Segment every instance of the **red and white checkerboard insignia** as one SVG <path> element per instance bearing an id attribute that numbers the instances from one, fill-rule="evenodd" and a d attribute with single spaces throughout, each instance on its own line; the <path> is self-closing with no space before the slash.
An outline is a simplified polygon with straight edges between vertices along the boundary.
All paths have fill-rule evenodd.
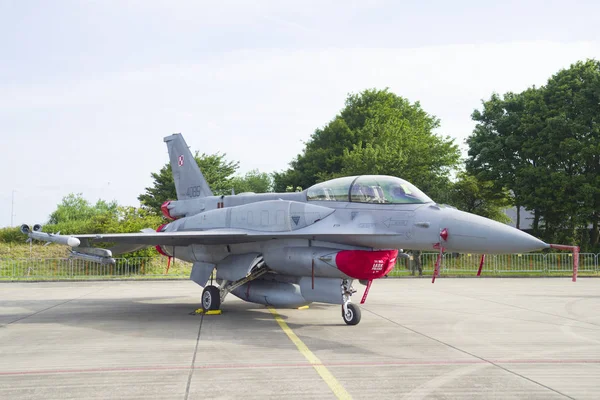
<path id="1" fill-rule="evenodd" d="M 182 155 L 181 154 L 178 158 L 178 164 L 179 166 L 183 166 L 184 164 L 184 156 Z"/>

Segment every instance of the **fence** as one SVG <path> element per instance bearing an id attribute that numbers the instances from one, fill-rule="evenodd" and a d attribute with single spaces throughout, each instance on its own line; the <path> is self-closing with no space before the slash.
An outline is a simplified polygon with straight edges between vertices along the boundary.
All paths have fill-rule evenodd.
<path id="1" fill-rule="evenodd" d="M 114 265 L 96 263 L 77 259 L 61 258 L 39 259 L 0 259 L 0 280 L 49 280 L 72 279 L 112 279 L 135 278 L 188 278 L 191 270 L 191 264 L 178 261 L 172 263 L 167 274 L 167 258 L 149 257 L 147 258 L 119 258 Z"/>
<path id="2" fill-rule="evenodd" d="M 63 258 L 41 259 L 0 259 L 0 280 L 51 280 L 74 279 L 115 279 L 132 278 L 136 279 L 153 278 L 189 278 L 191 264 L 179 261 L 172 263 L 167 274 L 167 258 L 152 257 L 150 258 L 119 258 L 114 265 L 100 264 L 82 260 Z M 525 254 L 486 255 L 482 276 L 545 276 L 568 275 L 572 273 L 573 257 L 568 253 L 552 253 L 546 254 L 529 253 Z M 475 275 L 479 267 L 480 254 L 444 254 L 440 275 Z M 579 275 L 584 276 L 600 275 L 600 254 L 580 253 Z M 409 275 L 413 260 L 399 259 L 395 269 L 388 275 L 392 277 Z M 432 273 L 438 253 L 422 253 L 421 258 L 424 273 Z"/>
<path id="3" fill-rule="evenodd" d="M 520 254 L 486 255 L 482 275 L 505 276 L 540 276 L 571 275 L 573 268 L 573 255 L 569 253 L 550 253 L 546 254 L 534 253 Z M 481 259 L 481 254 L 464 254 L 448 253 L 443 255 L 440 273 L 444 275 L 475 275 L 478 271 Z M 586 253 L 579 253 L 579 275 L 598 275 L 600 271 L 599 264 L 600 254 Z M 438 256 L 438 253 L 422 253 L 421 260 L 424 273 L 432 273 Z M 414 262 L 415 261 L 401 258 L 390 276 L 403 276 L 409 273 Z"/>

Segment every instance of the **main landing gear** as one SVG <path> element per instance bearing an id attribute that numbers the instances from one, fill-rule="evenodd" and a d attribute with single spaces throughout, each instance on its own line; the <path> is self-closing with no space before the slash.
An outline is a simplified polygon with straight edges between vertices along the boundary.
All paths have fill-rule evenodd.
<path id="1" fill-rule="evenodd" d="M 228 294 L 240 286 L 261 276 L 268 272 L 268 268 L 264 264 L 261 257 L 259 264 L 257 263 L 258 267 L 254 269 L 245 277 L 234 282 L 223 280 L 218 281 L 219 283 L 219 287 L 211 284 L 204 287 L 202 294 L 202 307 L 204 311 L 219 310 L 222 303 L 227 295 Z"/>
<path id="2" fill-rule="evenodd" d="M 219 310 L 221 302 L 220 293 L 220 289 L 213 285 L 208 285 L 203 289 L 202 296 L 202 308 L 205 312 L 212 310 Z"/>
<path id="3" fill-rule="evenodd" d="M 348 325 L 356 325 L 360 322 L 361 318 L 361 311 L 358 305 L 356 305 L 350 302 L 350 297 L 357 291 L 352 288 L 350 281 L 346 279 L 342 280 L 341 288 L 343 304 L 342 305 L 342 315 L 344 322 Z"/>

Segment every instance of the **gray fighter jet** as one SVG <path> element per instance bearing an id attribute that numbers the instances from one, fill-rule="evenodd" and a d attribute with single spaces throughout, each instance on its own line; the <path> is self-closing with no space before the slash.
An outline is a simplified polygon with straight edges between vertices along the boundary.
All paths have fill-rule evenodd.
<path id="1" fill-rule="evenodd" d="M 125 234 L 99 234 L 66 236 L 43 234 L 38 226 L 33 232 L 24 224 L 23 231 L 35 239 L 73 245 L 73 256 L 101 262 L 114 262 L 113 255 L 154 245 L 161 254 L 193 263 L 191 279 L 203 288 L 201 302 L 204 310 L 217 310 L 229 292 L 245 301 L 278 307 L 298 307 L 317 302 L 341 305 L 343 320 L 350 325 L 358 324 L 361 318 L 360 308 L 350 301 L 355 280 L 365 285 L 363 303 L 373 280 L 383 277 L 393 269 L 398 257 L 407 257 L 403 249 L 482 253 L 519 253 L 548 248 L 548 244 L 526 233 L 501 223 L 436 203 L 412 184 L 397 177 L 368 175 L 338 178 L 317 184 L 301 192 L 214 196 L 180 133 L 164 138 L 167 144 L 178 200 L 165 202 L 161 210 L 171 222 L 154 230 Z M 111 250 L 91 247 L 94 242 L 112 242 L 118 245 Z"/>

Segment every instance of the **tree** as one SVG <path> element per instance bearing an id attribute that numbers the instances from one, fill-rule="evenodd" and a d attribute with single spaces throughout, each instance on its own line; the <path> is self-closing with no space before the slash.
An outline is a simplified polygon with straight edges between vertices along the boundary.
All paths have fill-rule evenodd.
<path id="1" fill-rule="evenodd" d="M 164 222 L 161 217 L 145 209 L 118 205 L 116 201 L 108 202 L 99 199 L 94 205 L 88 201 L 80 194 L 69 194 L 63 198 L 62 202 L 57 205 L 57 209 L 50 215 L 49 222 L 44 227 L 44 232 L 60 232 L 64 234 L 111 233 L 129 233 L 138 232 L 145 228 L 155 228 Z M 144 249 L 125 255 L 125 257 L 138 257 L 153 256 L 158 254 L 152 245 Z M 98 245 L 109 247 L 113 245 L 99 243 Z"/>
<path id="2" fill-rule="evenodd" d="M 243 176 L 236 176 L 232 178 L 231 185 L 235 192 L 237 194 L 245 192 L 264 193 L 272 191 L 272 178 L 268 173 L 260 172 L 256 169 L 248 172 Z"/>
<path id="3" fill-rule="evenodd" d="M 274 174 L 275 191 L 284 191 L 288 187 L 301 187 L 306 188 L 320 181 L 344 175 L 365 174 L 382 174 L 398 176 L 410 181 L 438 200 L 442 198 L 449 182 L 449 172 L 458 165 L 460 156 L 458 148 L 451 138 L 439 136 L 433 132 L 439 125 L 439 120 L 425 112 L 417 101 L 412 104 L 407 100 L 386 90 L 370 89 L 358 94 L 348 95 L 343 111 L 322 129 L 317 129 L 306 144 L 304 150 L 290 164 L 288 171 Z"/>
<path id="4" fill-rule="evenodd" d="M 475 110 L 472 115 L 472 119 L 478 122 L 473 133 L 467 140 L 469 147 L 468 158 L 466 162 L 467 172 L 475 176 L 480 180 L 493 182 L 494 187 L 498 192 L 508 189 L 512 194 L 517 210 L 517 229 L 520 225 L 520 207 L 530 205 L 527 196 L 530 191 L 530 185 L 526 184 L 523 172 L 528 169 L 536 170 L 539 156 L 536 150 L 539 140 L 539 131 L 543 128 L 546 110 L 541 89 L 533 87 L 519 94 L 509 93 L 505 94 L 503 98 L 496 94 L 492 95 L 489 101 L 484 102 L 482 111 Z M 534 222 L 534 230 L 537 229 L 538 217 Z"/>
<path id="5" fill-rule="evenodd" d="M 491 99 L 483 103 L 483 110 L 474 112 L 472 118 L 479 123 L 467 141 L 470 147 L 466 170 L 483 180 L 492 180 L 497 188 L 507 188 L 513 193 L 516 206 L 525 206 L 534 212 L 533 230 L 547 241 L 578 242 L 586 236 L 587 226 L 592 225 L 590 246 L 598 246 L 598 224 L 600 204 L 600 130 L 600 62 L 593 60 L 576 63 L 552 76 L 544 87 L 530 88 L 519 94 L 507 93 L 503 98 L 493 94 Z"/>
<path id="6" fill-rule="evenodd" d="M 552 76 L 547 83 L 544 99 L 549 110 L 543 145 L 538 150 L 546 155 L 545 161 L 553 183 L 553 193 L 560 202 L 562 215 L 552 214 L 552 220 L 547 216 L 546 223 L 567 228 L 566 240 L 575 240 L 577 227 L 587 229 L 588 224 L 592 224 L 591 246 L 597 247 L 599 243 L 598 227 L 600 218 L 600 61 L 594 60 L 578 62 Z"/>
<path id="7" fill-rule="evenodd" d="M 458 175 L 458 180 L 451 185 L 449 196 L 449 204 L 463 211 L 475 214 L 501 222 L 506 223 L 510 222 L 510 218 L 502 211 L 513 203 L 509 191 L 503 190 L 498 191 L 495 187 L 493 182 L 489 181 L 481 181 L 472 175 L 463 172 Z"/>
<path id="8" fill-rule="evenodd" d="M 118 205 L 117 201 L 107 202 L 103 200 L 99 200 L 94 204 L 83 198 L 82 194 L 69 194 L 57 205 L 57 209 L 51 214 L 48 222 L 43 229 L 48 232 L 60 232 L 64 234 L 109 233 L 117 233 L 138 232 L 142 229 L 156 227 L 162 223 L 161 218 L 155 215 L 151 215 L 148 211 L 144 209 Z"/>
<path id="9" fill-rule="evenodd" d="M 218 154 L 209 155 L 196 152 L 194 157 L 211 189 L 215 195 L 225 195 L 231 193 L 233 175 L 239 167 L 239 162 L 227 161 L 224 154 Z M 151 175 L 154 181 L 152 186 L 145 188 L 146 192 L 137 197 L 143 206 L 159 214 L 161 205 L 168 200 L 173 200 L 177 198 L 173 177 L 170 164 L 166 163 L 158 173 L 152 173 Z"/>
<path id="10" fill-rule="evenodd" d="M 74 224 L 90 220 L 101 215 L 108 215 L 112 217 L 116 216 L 118 211 L 118 205 L 116 201 L 108 202 L 99 199 L 94 206 L 89 201 L 85 199 L 81 193 L 77 194 L 72 193 L 62 198 L 62 202 L 57 205 L 57 209 L 51 213 L 47 224 L 55 225 L 64 224 L 62 225 Z"/>

